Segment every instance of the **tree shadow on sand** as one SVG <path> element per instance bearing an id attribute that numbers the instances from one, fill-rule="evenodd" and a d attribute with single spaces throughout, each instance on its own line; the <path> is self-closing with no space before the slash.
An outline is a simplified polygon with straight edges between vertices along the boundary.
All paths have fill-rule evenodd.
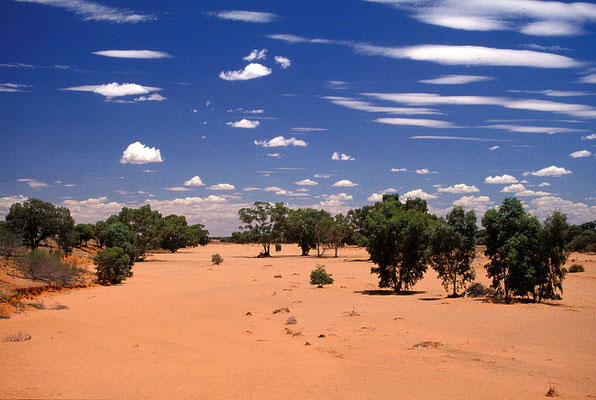
<path id="1" fill-rule="evenodd" d="M 368 290 L 354 291 L 354 293 L 365 295 L 374 296 L 389 296 L 393 295 L 398 296 L 407 296 L 426 293 L 426 291 L 417 291 L 411 290 L 397 291 L 397 292 L 391 289 L 376 289 L 374 290 Z"/>

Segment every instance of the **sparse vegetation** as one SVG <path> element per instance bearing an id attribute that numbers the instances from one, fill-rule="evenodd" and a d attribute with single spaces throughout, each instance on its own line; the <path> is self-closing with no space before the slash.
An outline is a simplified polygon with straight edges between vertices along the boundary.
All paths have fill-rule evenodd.
<path id="1" fill-rule="evenodd" d="M 17 266 L 18 270 L 25 276 L 32 279 L 41 280 L 63 286 L 71 285 L 76 282 L 78 272 L 77 268 L 62 260 L 61 254 L 58 252 L 49 253 L 39 249 L 32 251 L 22 258 Z"/>
<path id="2" fill-rule="evenodd" d="M 217 254 L 213 254 L 211 260 L 212 264 L 217 265 L 221 264 L 224 260 L 220 255 L 221 254 L 215 253 Z"/>
<path id="3" fill-rule="evenodd" d="M 575 273 L 584 272 L 585 270 L 583 265 L 579 264 L 572 264 L 569 269 L 569 273 Z"/>
<path id="4" fill-rule="evenodd" d="M 485 287 L 485 286 L 478 282 L 473 282 L 464 292 L 464 296 L 474 297 L 492 296 L 496 293 L 494 289 Z"/>
<path id="5" fill-rule="evenodd" d="M 321 264 L 317 264 L 315 269 L 311 271 L 310 276 L 310 284 L 315 285 L 319 287 L 323 287 L 323 285 L 333 284 L 334 280 L 331 274 L 326 271 L 325 266 Z"/>

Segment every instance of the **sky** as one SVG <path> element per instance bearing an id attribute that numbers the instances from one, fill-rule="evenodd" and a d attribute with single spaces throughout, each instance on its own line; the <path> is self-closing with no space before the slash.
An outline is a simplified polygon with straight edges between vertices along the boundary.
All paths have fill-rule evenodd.
<path id="1" fill-rule="evenodd" d="M 528 211 L 542 220 L 556 209 L 566 213 L 571 224 L 596 220 L 596 3 L 525 0 L 415 0 L 273 1 L 35 0 L 0 0 L 0 217 L 6 215 L 11 204 L 35 197 L 70 209 L 77 222 L 94 222 L 126 208 L 149 204 L 163 214 L 184 214 L 190 223 L 204 223 L 212 235 L 228 235 L 239 228 L 238 209 L 259 201 L 284 202 L 293 207 L 314 207 L 337 213 L 379 201 L 384 193 L 399 193 L 401 199 L 418 196 L 428 201 L 431 212 L 441 216 L 457 205 L 476 210 L 478 217 L 508 196 L 518 196 Z"/>

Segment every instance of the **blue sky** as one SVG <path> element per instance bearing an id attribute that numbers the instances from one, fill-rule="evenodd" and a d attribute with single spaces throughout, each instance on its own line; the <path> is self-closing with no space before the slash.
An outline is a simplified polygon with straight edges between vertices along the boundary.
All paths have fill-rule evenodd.
<path id="1" fill-rule="evenodd" d="M 1 0 L 0 5 L 0 141 L 0 217 L 12 203 L 34 196 L 70 208 L 78 222 L 94 222 L 119 211 L 122 206 L 135 207 L 148 203 L 165 214 L 185 214 L 191 223 L 203 222 L 213 234 L 228 234 L 238 228 L 237 210 L 256 201 L 283 201 L 294 207 L 319 207 L 338 213 L 376 201 L 386 192 L 427 199 L 432 211 L 442 215 L 456 204 L 475 209 L 480 214 L 514 194 L 540 219 L 559 208 L 574 224 L 596 219 L 596 71 L 595 56 L 596 4 L 529 0 L 348 0 L 340 2 L 238 1 L 201 2 L 173 1 Z"/>

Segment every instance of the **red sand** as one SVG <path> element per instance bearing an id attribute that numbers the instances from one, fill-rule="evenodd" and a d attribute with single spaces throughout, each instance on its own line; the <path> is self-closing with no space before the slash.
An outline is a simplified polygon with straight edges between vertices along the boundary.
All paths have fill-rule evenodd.
<path id="1" fill-rule="evenodd" d="M 338 258 L 300 257 L 297 246 L 284 245 L 284 251 L 269 259 L 255 259 L 259 246 L 214 244 L 202 248 L 181 250 L 178 254 L 157 254 L 134 266 L 135 276 L 118 286 L 78 290 L 42 298 L 45 304 L 59 303 L 70 307 L 66 310 L 35 310 L 0 320 L 0 338 L 24 331 L 33 338 L 24 342 L 0 342 L 0 398 L 99 398 L 287 399 L 543 399 L 550 386 L 554 386 L 561 399 L 596 398 L 596 255 L 571 255 L 587 268 L 585 273 L 567 275 L 563 300 L 546 304 L 493 304 L 470 298 L 448 299 L 433 270 L 407 295 L 393 295 L 391 291 L 379 290 L 364 249 L 340 249 Z M 335 284 L 320 290 L 308 284 L 309 274 L 317 263 L 324 263 L 335 279 Z M 210 262 L 212 253 L 222 254 L 224 263 L 213 267 Z M 272 314 L 272 310 L 288 306 L 290 313 Z M 478 268 L 479 281 L 488 284 L 484 271 Z M 417 343 L 431 341 L 431 348 L 418 348 Z M 299 322 L 295 325 L 284 325 L 291 315 Z"/>

